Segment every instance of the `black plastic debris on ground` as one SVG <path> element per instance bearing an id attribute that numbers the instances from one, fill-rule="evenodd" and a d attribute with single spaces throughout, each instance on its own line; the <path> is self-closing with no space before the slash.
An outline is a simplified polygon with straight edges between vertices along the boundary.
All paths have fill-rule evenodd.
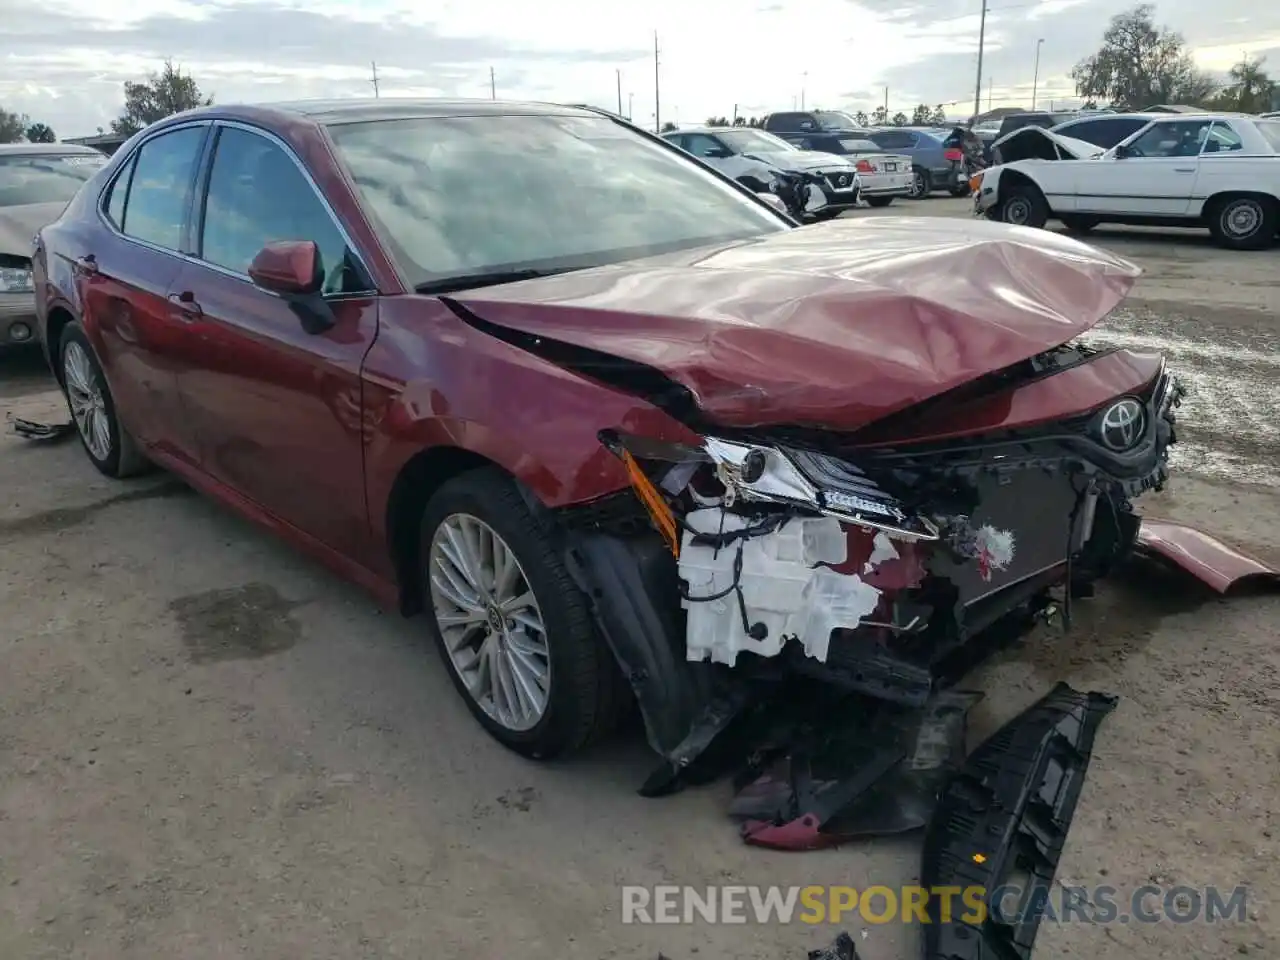
<path id="1" fill-rule="evenodd" d="M 36 441 L 55 442 L 71 436 L 75 431 L 75 425 L 70 421 L 58 424 L 47 424 L 9 416 L 8 420 L 14 433 L 21 438 Z"/>
<path id="2" fill-rule="evenodd" d="M 941 900 L 929 898 L 930 922 L 924 929 L 924 960 L 1027 960 L 1032 946 L 1082 788 L 1098 727 L 1116 705 L 1116 697 L 1095 692 L 1081 693 L 1060 682 L 1046 696 L 996 732 L 972 754 L 946 788 L 926 832 L 921 877 L 925 889 L 983 887 L 987 896 L 987 915 L 981 924 L 962 923 L 960 910 L 953 909 L 947 923 L 943 921 Z M 1017 906 L 1002 901 L 1001 888 L 1022 892 Z"/>
<path id="3" fill-rule="evenodd" d="M 807 960 L 859 960 L 855 943 L 848 932 L 841 931 L 830 946 L 809 951 Z"/>

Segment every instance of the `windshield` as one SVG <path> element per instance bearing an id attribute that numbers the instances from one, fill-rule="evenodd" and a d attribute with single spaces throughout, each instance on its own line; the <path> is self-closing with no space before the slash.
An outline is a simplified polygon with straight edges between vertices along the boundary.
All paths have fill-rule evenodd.
<path id="1" fill-rule="evenodd" d="M 532 116 L 475 116 L 364 122 L 330 126 L 330 134 L 350 170 L 366 208 L 413 286 L 467 274 L 579 269 L 709 244 L 733 241 L 790 229 L 783 219 L 669 147 L 654 142 L 605 117 Z"/>
<path id="2" fill-rule="evenodd" d="M 106 163 L 106 156 L 85 154 L 51 154 L 0 155 L 0 207 L 53 202 L 69 202 L 75 195 L 81 185 Z"/>
<path id="3" fill-rule="evenodd" d="M 818 121 L 823 127 L 842 129 L 857 128 L 858 124 L 855 118 L 842 111 L 817 111 L 814 115 Z"/>
<path id="4" fill-rule="evenodd" d="M 726 142 L 737 153 L 793 151 L 798 150 L 796 146 L 774 135 L 764 131 L 750 129 L 717 132 L 718 137 Z"/>
<path id="5" fill-rule="evenodd" d="M 1259 122 L 1255 125 L 1261 134 L 1267 141 L 1275 152 L 1280 153 L 1280 121 L 1269 121 L 1265 122 Z"/>

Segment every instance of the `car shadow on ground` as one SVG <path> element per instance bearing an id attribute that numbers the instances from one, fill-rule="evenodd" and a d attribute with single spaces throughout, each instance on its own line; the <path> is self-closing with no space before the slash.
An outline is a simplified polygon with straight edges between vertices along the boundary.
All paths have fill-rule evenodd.
<path id="1" fill-rule="evenodd" d="M 41 352 L 36 346 L 0 350 L 0 398 L 19 397 L 56 388 Z"/>

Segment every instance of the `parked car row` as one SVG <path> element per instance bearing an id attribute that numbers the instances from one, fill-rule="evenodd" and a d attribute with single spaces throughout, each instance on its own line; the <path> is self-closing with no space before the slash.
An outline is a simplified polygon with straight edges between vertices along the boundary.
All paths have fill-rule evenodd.
<path id="1" fill-rule="evenodd" d="M 999 140 L 995 148 L 1003 162 L 973 177 L 976 213 L 1005 222 L 1038 227 L 1055 218 L 1072 230 L 1086 231 L 1101 223 L 1207 228 L 1219 245 L 1239 249 L 1258 249 L 1272 245 L 1280 234 L 1280 120 L 1241 114 L 1157 114 L 1105 114 L 1076 119 L 1049 129 L 1029 125 Z"/>

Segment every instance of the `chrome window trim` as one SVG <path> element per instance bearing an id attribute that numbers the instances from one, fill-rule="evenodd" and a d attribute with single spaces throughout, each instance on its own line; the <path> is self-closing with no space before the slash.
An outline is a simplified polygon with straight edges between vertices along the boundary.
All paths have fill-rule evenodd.
<path id="1" fill-rule="evenodd" d="M 325 300 L 364 299 L 381 295 L 367 260 L 306 168 L 288 144 L 270 131 L 241 121 L 211 119 L 178 124 L 157 131 L 136 144 L 99 194 L 95 208 L 100 222 L 113 234 L 120 239 L 210 270 L 256 287 L 250 275 L 211 262 L 187 252 L 175 250 L 126 234 L 114 225 L 105 212 L 107 194 L 145 145 L 161 136 L 184 129 L 199 127 L 209 128 L 210 135 L 222 127 L 234 128 L 264 138 L 282 150 L 300 172 L 336 228 L 372 286 L 367 289 L 328 295 Z M 205 181 L 205 195 L 202 200 L 207 198 L 207 177 L 198 177 L 203 171 L 198 170 L 193 190 L 201 189 L 201 180 Z M 209 171 L 216 160 L 216 141 L 209 162 Z M 280 296 L 263 289 L 263 293 Z"/>

